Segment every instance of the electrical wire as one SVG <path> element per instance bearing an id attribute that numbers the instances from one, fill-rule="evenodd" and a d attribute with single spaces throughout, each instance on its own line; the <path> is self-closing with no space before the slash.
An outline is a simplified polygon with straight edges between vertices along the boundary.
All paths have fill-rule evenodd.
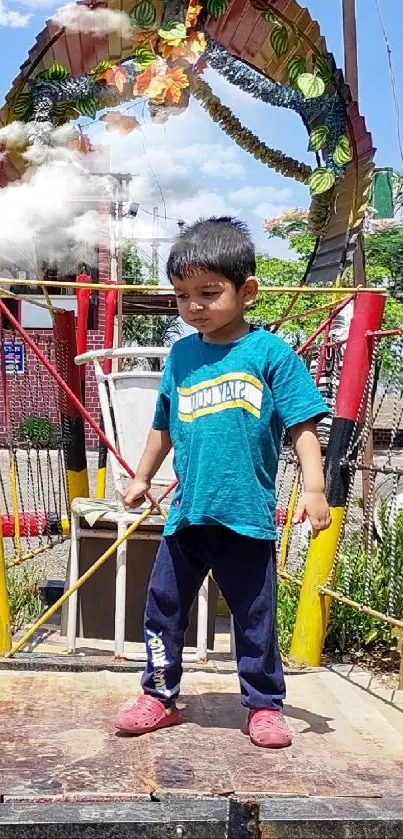
<path id="1" fill-rule="evenodd" d="M 403 168 L 403 140 L 401 126 L 401 122 L 399 100 L 397 84 L 392 57 L 392 51 L 381 10 L 379 0 L 374 0 L 374 2 L 384 40 L 387 53 L 387 57 L 391 80 L 392 95 L 394 103 L 397 135 L 398 146 Z"/>

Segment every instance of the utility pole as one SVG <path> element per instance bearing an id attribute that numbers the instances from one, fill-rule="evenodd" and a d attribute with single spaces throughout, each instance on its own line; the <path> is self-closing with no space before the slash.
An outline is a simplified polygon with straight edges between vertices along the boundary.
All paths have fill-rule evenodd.
<path id="1" fill-rule="evenodd" d="M 153 227 L 152 250 L 151 273 L 151 281 L 159 284 L 159 246 L 157 238 L 158 226 L 158 207 L 153 207 Z"/>
<path id="2" fill-rule="evenodd" d="M 343 24 L 344 40 L 345 74 L 346 81 L 350 88 L 353 100 L 358 104 L 359 100 L 358 48 L 357 39 L 356 0 L 342 0 L 343 6 Z M 366 286 L 364 238 L 362 232 L 358 236 L 353 264 L 354 280 L 354 286 Z M 362 489 L 364 510 L 368 509 L 370 494 L 370 471 L 364 470 L 362 474 Z M 364 463 L 369 466 L 373 465 L 374 459 L 374 451 L 373 436 L 372 431 L 369 435 L 364 454 Z M 373 394 L 368 394 L 367 398 L 371 400 Z M 365 534 L 366 542 L 369 534 Z"/>
<path id="3" fill-rule="evenodd" d="M 350 88 L 353 100 L 358 104 L 359 100 L 358 52 L 357 43 L 356 0 L 342 0 L 343 16 L 344 49 L 345 63 L 345 79 Z M 357 242 L 356 249 L 354 255 L 354 286 L 366 286 L 364 243 L 362 233 L 360 233 Z"/>

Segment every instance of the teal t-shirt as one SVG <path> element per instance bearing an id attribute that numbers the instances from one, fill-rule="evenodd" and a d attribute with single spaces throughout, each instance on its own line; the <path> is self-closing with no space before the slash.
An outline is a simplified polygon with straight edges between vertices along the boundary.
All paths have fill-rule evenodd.
<path id="1" fill-rule="evenodd" d="M 168 536 L 189 525 L 223 525 L 241 534 L 260 539 L 276 539 L 275 509 L 276 499 L 275 486 L 282 430 L 311 419 L 319 420 L 328 413 L 328 409 L 302 361 L 281 339 L 260 328 L 255 328 L 242 338 L 229 344 L 208 344 L 197 333 L 176 342 L 166 362 L 152 428 L 159 430 L 169 430 L 174 450 L 174 467 L 178 482 L 164 532 Z"/>

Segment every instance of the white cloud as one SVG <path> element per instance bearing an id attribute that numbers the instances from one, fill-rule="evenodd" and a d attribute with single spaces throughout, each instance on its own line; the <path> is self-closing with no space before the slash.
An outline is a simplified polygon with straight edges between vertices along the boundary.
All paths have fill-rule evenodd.
<path id="1" fill-rule="evenodd" d="M 7 8 L 2 0 L 0 0 L 0 27 L 21 28 L 25 27 L 29 22 L 31 18 L 31 14 L 23 14 L 18 11 L 11 11 Z"/>
<path id="2" fill-rule="evenodd" d="M 280 188 L 269 186 L 246 186 L 238 190 L 230 192 L 228 196 L 230 201 L 238 202 L 243 205 L 251 205 L 264 202 L 269 202 L 272 204 L 282 204 L 291 198 L 293 192 L 288 187 Z"/>
<path id="3" fill-rule="evenodd" d="M 60 0 L 12 0 L 10 1 L 19 5 L 29 7 L 35 9 L 35 10 L 43 8 L 49 8 L 61 5 L 60 4 Z"/>
<path id="4" fill-rule="evenodd" d="M 59 10 L 53 19 L 57 24 L 66 28 L 73 32 L 90 32 L 100 36 L 111 33 L 118 33 L 124 38 L 130 38 L 133 33 L 133 28 L 131 24 L 129 16 L 123 12 L 102 8 L 91 9 L 86 6 L 80 6 L 73 4 L 69 4 Z"/>
<path id="5" fill-rule="evenodd" d="M 284 205 L 266 202 L 261 203 L 252 208 L 252 213 L 263 222 L 266 219 L 271 219 L 280 216 L 284 211 L 292 209 L 289 205 Z"/>
<path id="6" fill-rule="evenodd" d="M 213 158 L 204 162 L 201 167 L 203 172 L 207 175 L 214 178 L 235 179 L 244 178 L 246 174 L 245 169 L 240 163 L 228 161 L 221 161 Z"/>

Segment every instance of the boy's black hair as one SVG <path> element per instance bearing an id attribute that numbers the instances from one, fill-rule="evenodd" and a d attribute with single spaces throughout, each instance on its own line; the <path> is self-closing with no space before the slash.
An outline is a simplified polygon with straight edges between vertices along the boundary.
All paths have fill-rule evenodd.
<path id="1" fill-rule="evenodd" d="M 254 276 L 256 272 L 256 264 L 255 249 L 247 225 L 240 221 L 227 216 L 199 220 L 192 225 L 184 227 L 172 248 L 167 264 L 167 274 L 171 284 L 174 277 L 185 278 L 195 269 L 220 273 L 233 283 L 236 288 L 240 288 L 249 276 Z"/>

